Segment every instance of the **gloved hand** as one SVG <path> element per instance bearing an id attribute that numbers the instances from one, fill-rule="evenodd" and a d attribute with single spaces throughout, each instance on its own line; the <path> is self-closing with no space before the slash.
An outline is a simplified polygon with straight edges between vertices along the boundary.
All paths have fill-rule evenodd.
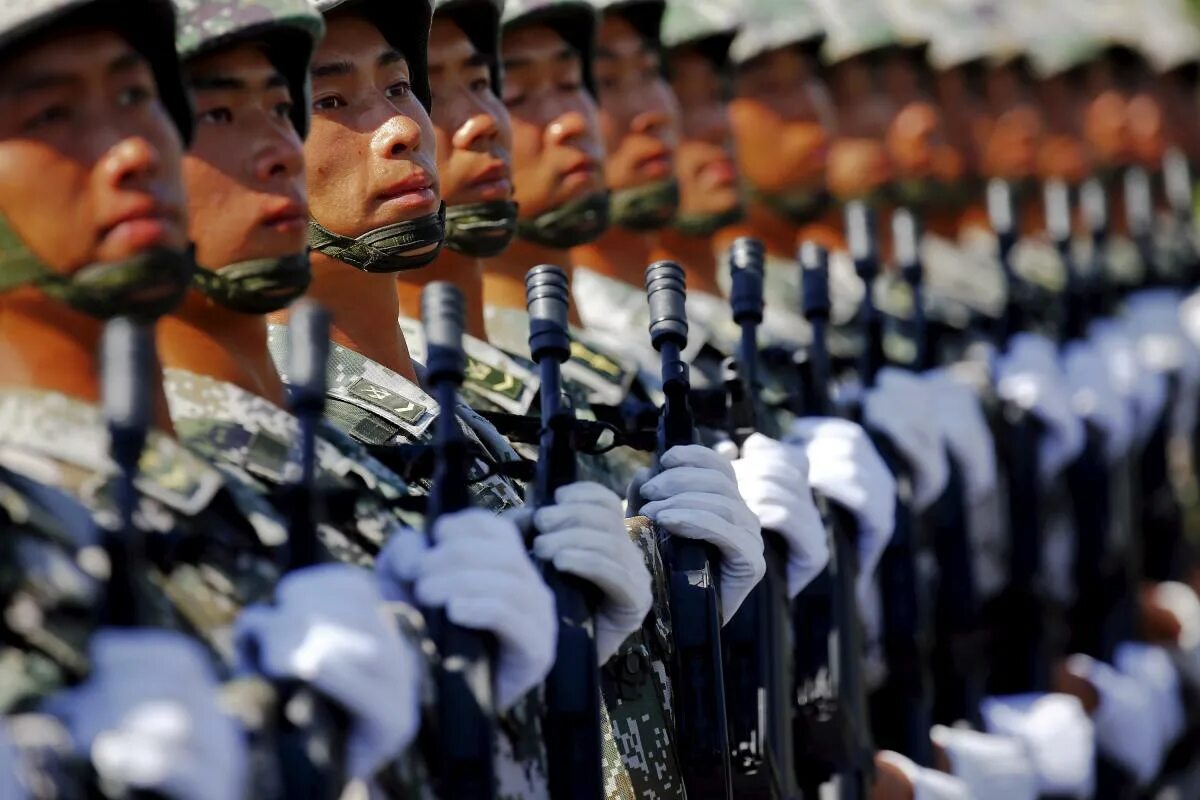
<path id="1" fill-rule="evenodd" d="M 1136 642 L 1123 642 L 1115 648 L 1113 663 L 1118 671 L 1134 680 L 1152 694 L 1157 710 L 1156 714 L 1166 750 L 1170 749 L 1185 729 L 1184 703 L 1181 695 L 1180 672 L 1165 648 Z"/>
<path id="2" fill-rule="evenodd" d="M 352 777 L 365 778 L 405 751 L 419 727 L 421 673 L 415 646 L 403 639 L 384 609 L 385 602 L 370 572 L 357 567 L 329 564 L 288 573 L 277 586 L 275 605 L 255 605 L 243 610 L 234 627 L 243 667 L 274 679 L 295 679 L 311 686 L 343 708 L 352 719 L 347 745 L 347 767 Z"/>
<path id="3" fill-rule="evenodd" d="M 877 565 L 894 531 L 896 492 L 895 480 L 863 428 L 855 423 L 840 419 L 812 417 L 796 420 L 784 442 L 803 446 L 810 463 L 809 480 L 813 489 L 850 511 L 858 521 L 858 592 L 860 604 L 864 602 Z"/>
<path id="4" fill-rule="evenodd" d="M 878 752 L 877 758 L 895 767 L 905 774 L 913 788 L 913 800 L 973 800 L 974 796 L 965 782 L 954 776 L 935 770 L 921 767 L 901 754 L 887 750 Z"/>
<path id="5" fill-rule="evenodd" d="M 866 393 L 863 409 L 868 426 L 886 435 L 912 470 L 914 486 L 912 504 L 917 513 L 924 511 L 942 495 L 949 481 L 949 464 L 940 427 L 930 412 L 932 401 L 925 382 L 915 374 L 888 366 L 879 372 L 875 387 Z"/>
<path id="6" fill-rule="evenodd" d="M 739 491 L 764 528 L 778 533 L 787 543 L 787 576 L 789 597 L 794 597 L 824 569 L 830 558 L 827 532 L 815 504 L 809 482 L 809 462 L 802 447 L 781 443 L 756 432 L 744 442 L 741 457 L 733 462 Z"/>
<path id="7" fill-rule="evenodd" d="M 539 534 L 534 540 L 533 553 L 541 560 L 553 564 L 560 572 L 578 576 L 600 589 L 604 596 L 595 615 L 596 646 L 600 664 L 607 662 L 630 635 L 639 629 L 652 605 L 651 577 L 639 549 L 626 532 L 622 500 L 610 490 L 596 483 L 579 482 L 559 488 L 555 494 L 555 504 L 538 509 L 531 518 Z"/>
<path id="8" fill-rule="evenodd" d="M 130 789 L 152 791 L 174 800 L 225 800 L 245 795 L 247 767 L 244 737 L 236 722 L 219 709 L 216 678 L 201 645 L 179 634 L 163 630 L 103 629 L 94 634 L 89 647 L 93 671 L 86 682 L 47 700 L 47 709 L 65 723 L 79 751 L 88 755 L 101 780 Z"/>
<path id="9" fill-rule="evenodd" d="M 950 368 L 940 368 L 925 372 L 923 376 L 928 388 L 927 394 L 931 403 L 926 415 L 940 427 L 945 443 L 961 468 L 963 473 L 968 501 L 973 503 L 983 502 L 997 486 L 997 467 L 994 441 L 979 399 L 973 390 L 955 378 Z"/>
<path id="10" fill-rule="evenodd" d="M 969 786 L 973 800 L 1037 800 L 1037 781 L 1033 767 L 1021 741 L 1011 737 L 986 734 L 971 730 L 937 725 L 931 731 L 931 740 L 945 751 L 951 766 L 951 772 Z"/>
<path id="11" fill-rule="evenodd" d="M 1081 453 L 1086 443 L 1086 435 L 1082 422 L 1072 410 L 1065 382 L 1057 363 L 1057 349 L 1053 342 L 1038 334 L 1020 333 L 1011 340 L 1009 350 L 997 362 L 997 392 L 1003 398 L 1029 411 L 1043 423 L 1045 429 L 1039 451 L 1039 470 L 1044 481 L 1052 480 Z"/>
<path id="12" fill-rule="evenodd" d="M 13 800 L 25 800 L 28 796 L 23 786 L 22 771 L 18 754 L 11 745 L 0 724 L 0 797 L 9 798 Z"/>
<path id="13" fill-rule="evenodd" d="M 1077 654 L 1067 659 L 1066 666 L 1071 673 L 1088 681 L 1097 691 L 1101 701 L 1093 716 L 1097 744 L 1100 750 L 1126 769 L 1136 780 L 1139 786 L 1146 786 L 1157 774 L 1165 753 L 1162 721 L 1159 717 L 1157 700 L 1152 691 L 1137 680 L 1085 655 Z"/>
<path id="14" fill-rule="evenodd" d="M 557 632 L 557 617 L 553 597 L 526 551 L 515 522 L 480 509 L 470 509 L 438 518 L 434 528 L 435 546 L 427 549 L 422 536 L 402 534 L 392 538 L 377 559 L 376 570 L 385 598 L 407 600 L 426 608 L 443 608 L 449 620 L 456 625 L 493 634 L 500 645 L 495 671 L 496 704 L 501 711 L 508 711 L 522 696 L 544 680 L 554 663 Z"/>
<path id="15" fill-rule="evenodd" d="M 1079 417 L 1090 422 L 1100 430 L 1104 437 L 1105 454 L 1109 463 L 1113 463 L 1124 457 L 1132 444 L 1134 423 L 1132 405 L 1122 399 L 1112 382 L 1112 377 L 1101 351 L 1089 340 L 1077 340 L 1068 344 L 1063 355 L 1063 370 L 1071 401 L 1072 408 Z"/>
<path id="16" fill-rule="evenodd" d="M 1092 723 L 1079 700 L 1073 696 L 1061 694 L 1029 694 L 986 698 L 980 707 L 988 732 L 1017 738 L 1023 742 L 1037 776 L 1039 794 L 1079 798 L 1090 798 L 1094 790 L 1095 735 Z"/>
<path id="17" fill-rule="evenodd" d="M 1131 406 L 1132 433 L 1133 441 L 1143 443 L 1150 435 L 1165 409 L 1167 397 L 1167 380 L 1162 374 L 1146 369 L 1139 361 L 1135 340 L 1121 321 L 1109 317 L 1093 321 L 1089 329 L 1089 339 L 1100 353 L 1110 377 L 1110 383 L 1127 406 Z"/>
<path id="18" fill-rule="evenodd" d="M 641 485 L 639 494 L 647 501 L 639 511 L 673 536 L 712 543 L 720 552 L 720 590 L 724 621 L 729 621 L 753 588 L 765 574 L 764 548 L 759 520 L 740 495 L 732 466 L 726 458 L 708 448 L 698 445 L 672 447 L 659 459 L 662 471 Z"/>

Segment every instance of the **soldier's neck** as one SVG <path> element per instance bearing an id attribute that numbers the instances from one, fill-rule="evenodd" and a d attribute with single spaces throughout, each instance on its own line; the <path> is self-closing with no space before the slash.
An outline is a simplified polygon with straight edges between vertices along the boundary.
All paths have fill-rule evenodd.
<path id="1" fill-rule="evenodd" d="M 157 327 L 157 338 L 160 357 L 164 366 L 183 370 L 235 385 L 280 406 L 286 404 L 286 393 L 269 351 L 266 318 L 260 315 L 238 313 L 222 306 L 196 290 L 191 290 L 179 310 L 163 319 Z"/>
<path id="2" fill-rule="evenodd" d="M 481 260 L 444 248 L 434 263 L 426 268 L 399 273 L 396 277 L 396 286 L 401 316 L 419 321 L 421 293 L 427 284 L 437 281 L 448 281 L 458 287 L 464 296 L 466 316 L 466 333 L 478 339 L 486 340 L 486 330 L 484 320 L 484 268 Z"/>
<path id="3" fill-rule="evenodd" d="M 710 294 L 718 297 L 722 295 L 717 278 L 718 265 L 713 239 L 709 237 L 687 236 L 672 228 L 667 228 L 660 233 L 657 244 L 651 255 L 652 261 L 669 260 L 680 264 L 686 272 L 688 289 Z"/>
<path id="4" fill-rule="evenodd" d="M 359 270 L 315 251 L 310 253 L 313 277 L 307 296 L 327 309 L 332 315 L 331 340 L 368 358 L 414 382 L 417 378 L 404 337 L 399 325 L 399 303 L 395 286 L 395 275 L 386 273 L 376 274 Z M 285 311 L 271 315 L 272 321 L 286 323 L 289 314 Z"/>
<path id="5" fill-rule="evenodd" d="M 591 243 L 573 248 L 570 253 L 572 261 L 577 267 L 585 267 L 594 272 L 641 289 L 644 285 L 645 269 L 650 263 L 658 235 L 632 232 L 614 226 L 609 228 L 600 238 Z"/>
<path id="6" fill-rule="evenodd" d="M 945 239 L 954 240 L 957 236 L 959 222 L 962 216 L 962 211 L 958 208 L 951 207 L 942 209 L 927 211 L 922 218 L 922 226 L 925 231 Z"/>
<path id="7" fill-rule="evenodd" d="M 796 239 L 796 229 L 794 225 L 759 202 L 752 201 L 747 205 L 746 215 L 743 221 L 720 231 L 714 238 L 717 250 L 722 252 L 728 249 L 736 238 L 746 236 L 753 237 L 762 241 L 768 255 L 778 258 L 791 259 L 795 257 Z"/>
<path id="8" fill-rule="evenodd" d="M 570 251 L 546 247 L 518 238 L 501 254 L 484 262 L 483 277 L 483 298 L 485 306 L 509 310 L 526 310 L 525 275 L 533 266 L 552 265 L 562 268 L 570 281 L 572 274 Z M 569 305 L 569 323 L 577 327 L 583 327 L 574 303 Z"/>
<path id="9" fill-rule="evenodd" d="M 12 388 L 34 389 L 55 392 L 92 404 L 100 402 L 100 351 L 103 323 L 48 298 L 39 291 L 27 288 L 8 292 L 0 303 L 0 385 Z M 169 409 L 162 386 L 161 371 L 156 367 L 151 386 L 155 428 L 173 434 Z"/>

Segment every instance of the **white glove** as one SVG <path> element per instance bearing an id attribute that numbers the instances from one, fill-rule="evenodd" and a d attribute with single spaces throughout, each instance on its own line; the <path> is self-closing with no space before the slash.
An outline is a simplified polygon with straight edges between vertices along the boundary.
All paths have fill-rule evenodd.
<path id="1" fill-rule="evenodd" d="M 809 481 L 813 489 L 851 512 L 858 522 L 858 555 L 859 561 L 858 594 L 862 604 L 872 581 L 875 569 L 894 531 L 896 492 L 895 480 L 863 428 L 850 421 L 832 418 L 806 418 L 795 421 L 785 442 L 804 446 L 810 464 Z"/>
<path id="2" fill-rule="evenodd" d="M 1167 650 L 1161 647 L 1135 642 L 1122 642 L 1115 650 L 1113 662 L 1117 670 L 1135 680 L 1153 695 L 1157 710 L 1157 720 L 1164 739 L 1164 747 L 1168 750 L 1185 730 L 1184 704 L 1181 694 L 1180 673 Z"/>
<path id="3" fill-rule="evenodd" d="M 789 597 L 794 597 L 825 568 L 830 556 L 826 529 L 815 504 L 809 482 L 809 463 L 803 447 L 781 443 L 756 432 L 743 443 L 741 458 L 733 462 L 739 490 L 746 503 L 758 517 L 763 528 L 777 532 L 787 543 L 787 576 Z"/>
<path id="4" fill-rule="evenodd" d="M 496 705 L 501 712 L 511 709 L 521 697 L 544 680 L 554 663 L 557 635 L 557 616 L 553 597 L 526 550 L 520 532 L 512 520 L 477 508 L 439 517 L 434 528 L 436 546 L 427 549 L 423 536 L 403 534 L 392 538 L 377 559 L 376 570 L 385 598 L 407 600 L 425 608 L 443 608 L 450 623 L 495 635 L 499 645 L 495 674 Z"/>
<path id="5" fill-rule="evenodd" d="M 930 412 L 932 401 L 925 382 L 915 374 L 888 366 L 879 372 L 875 387 L 867 392 L 863 408 L 867 425 L 886 435 L 912 469 L 914 482 L 912 503 L 915 511 L 920 513 L 934 503 L 945 490 L 949 479 L 949 463 L 940 427 Z"/>
<path id="6" fill-rule="evenodd" d="M 720 550 L 720 591 L 725 623 L 730 620 L 753 588 L 762 579 L 766 569 L 760 521 L 740 495 L 732 466 L 726 458 L 708 448 L 698 445 L 672 447 L 659 459 L 662 471 L 640 486 L 640 494 L 647 502 L 640 511 L 671 535 L 710 543 Z"/>
<path id="7" fill-rule="evenodd" d="M 1187 335 L 1185 325 L 1190 315 L 1181 292 L 1168 288 L 1142 290 L 1126 300 L 1125 315 L 1128 326 L 1137 340 L 1139 358 L 1150 370 L 1164 375 L 1173 374 L 1178 377 L 1178 388 L 1172 413 L 1172 433 L 1189 437 L 1196 423 L 1196 407 L 1200 399 L 1200 352 Z"/>
<path id="8" fill-rule="evenodd" d="M 951 368 L 941 368 L 927 371 L 923 377 L 927 384 L 931 404 L 926 414 L 940 427 L 945 443 L 963 471 L 968 501 L 973 504 L 984 501 L 997 486 L 997 469 L 995 444 L 978 396 L 969 386 L 956 379 Z"/>
<path id="9" fill-rule="evenodd" d="M 578 482 L 559 488 L 555 494 L 555 504 L 538 509 L 532 517 L 539 534 L 533 542 L 533 553 L 543 561 L 552 563 L 558 571 L 581 577 L 601 590 L 604 596 L 595 614 L 595 639 L 600 664 L 607 662 L 630 635 L 639 629 L 652 605 L 651 578 L 640 550 L 627 533 L 621 499 L 606 487 L 590 482 Z"/>
<path id="10" fill-rule="evenodd" d="M 931 740 L 946 752 L 953 774 L 961 779 L 970 787 L 971 797 L 975 800 L 1037 800 L 1037 780 L 1033 766 L 1022 742 L 1016 738 L 986 734 L 971 730 L 937 725 L 931 731 Z"/>
<path id="11" fill-rule="evenodd" d="M 28 796 L 22 785 L 22 771 L 18 754 L 11 745 L 3 730 L 4 726 L 0 725 L 0 797 L 7 798 L 11 800 L 25 800 Z"/>
<path id="12" fill-rule="evenodd" d="M 245 609 L 234 625 L 243 668 L 257 671 L 273 679 L 294 679 L 310 685 L 344 709 L 352 719 L 347 744 L 347 766 L 352 777 L 367 778 L 404 751 L 417 733 L 420 711 L 420 668 L 415 647 L 403 639 L 384 609 L 385 602 L 370 572 L 357 567 L 329 564 L 289 573 L 277 585 L 275 605 L 256 605 Z"/>
<path id="13" fill-rule="evenodd" d="M 1111 385 L 1128 406 L 1132 406 L 1133 439 L 1140 443 L 1145 441 L 1153 431 L 1165 408 L 1167 397 L 1167 379 L 1160 373 L 1145 369 L 1139 362 L 1135 340 L 1130 334 L 1126 326 L 1117 320 L 1106 318 L 1094 321 L 1089 330 L 1090 338 L 1103 359 L 1110 378 Z"/>
<path id="14" fill-rule="evenodd" d="M 921 767 L 901 754 L 887 750 L 878 752 L 878 758 L 903 772 L 913 787 L 913 800 L 973 800 L 974 796 L 965 782 L 952 775 L 935 770 Z"/>
<path id="15" fill-rule="evenodd" d="M 986 698 L 981 705 L 981 712 L 989 732 L 1015 737 L 1023 742 L 1037 775 L 1039 794 L 1059 795 L 1083 799 L 1091 797 L 1094 790 L 1095 733 L 1091 722 L 1078 698 L 1063 694 L 1030 694 Z"/>
<path id="16" fill-rule="evenodd" d="M 130 789 L 152 791 L 174 800 L 225 800 L 245 795 L 247 762 L 243 735 L 236 722 L 219 709 L 217 681 L 207 656 L 198 643 L 179 634 L 162 630 L 103 629 L 94 634 L 90 646 L 92 673 L 86 682 L 47 701 L 47 707 L 66 724 L 79 751 L 88 754 L 101 780 Z"/>
<path id="17" fill-rule="evenodd" d="M 1073 411 L 1065 382 L 1058 365 L 1056 345 L 1038 334 L 1022 333 L 1012 338 L 1009 350 L 997 362 L 997 392 L 1003 398 L 1033 413 L 1045 427 L 1039 451 L 1039 470 L 1044 481 L 1052 480 L 1081 453 L 1086 443 L 1086 435 L 1082 422 Z"/>
<path id="18" fill-rule="evenodd" d="M 1166 744 L 1163 740 L 1162 720 L 1158 716 L 1158 703 L 1153 691 L 1136 679 L 1121 673 L 1109 665 L 1095 660 L 1086 655 L 1076 654 L 1067 659 L 1066 666 L 1070 672 L 1086 680 L 1098 691 L 1100 703 L 1093 716 L 1097 744 L 1100 750 L 1132 774 L 1140 786 L 1146 786 L 1157 773 L 1165 753 Z"/>
<path id="19" fill-rule="evenodd" d="M 1063 354 L 1063 369 L 1073 409 L 1078 416 L 1094 424 L 1104 436 L 1105 454 L 1110 465 L 1122 458 L 1128 451 L 1133 439 L 1134 430 L 1133 407 L 1118 394 L 1112 382 L 1112 377 L 1101 351 L 1089 340 L 1078 340 L 1070 343 Z"/>

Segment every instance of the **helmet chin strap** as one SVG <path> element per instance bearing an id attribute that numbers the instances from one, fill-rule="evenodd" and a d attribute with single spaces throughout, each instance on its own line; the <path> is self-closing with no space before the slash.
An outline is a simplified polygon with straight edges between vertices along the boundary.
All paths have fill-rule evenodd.
<path id="1" fill-rule="evenodd" d="M 401 272 L 426 266 L 436 258 L 445 241 L 445 224 L 446 208 L 444 202 L 437 212 L 414 220 L 400 222 L 373 230 L 354 238 L 343 236 L 328 230 L 313 219 L 309 220 L 309 248 L 366 272 L 383 274 Z"/>
<path id="2" fill-rule="evenodd" d="M 577 199 L 531 219 L 517 221 L 517 233 L 522 239 L 549 248 L 563 250 L 595 241 L 609 226 L 609 194 L 605 191 L 600 191 Z"/>
<path id="3" fill-rule="evenodd" d="M 672 223 L 674 228 L 684 236 L 702 238 L 711 237 L 722 229 L 735 224 L 743 220 L 745 216 L 745 208 L 739 203 L 721 212 L 702 214 L 678 214 Z"/>
<path id="4" fill-rule="evenodd" d="M 800 189 L 784 192 L 764 192 L 747 185 L 746 192 L 749 197 L 762 204 L 791 223 L 797 225 L 808 223 L 820 216 L 829 207 L 831 199 L 824 189 Z"/>
<path id="5" fill-rule="evenodd" d="M 679 206 L 679 187 L 674 178 L 642 186 L 613 192 L 610 205 L 612 222 L 620 227 L 637 232 L 647 232 L 659 230 L 671 223 Z"/>
<path id="6" fill-rule="evenodd" d="M 489 258 L 498 255 L 508 247 L 517 232 L 518 205 L 510 200 L 497 200 L 470 204 L 452 205 L 446 208 L 446 246 L 455 251 L 474 258 Z"/>
<path id="7" fill-rule="evenodd" d="M 122 315 L 141 322 L 150 322 L 173 310 L 182 300 L 191 284 L 195 266 L 190 250 L 151 249 L 122 260 L 88 265 L 68 275 L 56 273 L 40 260 L 25 244 L 4 217 L 0 214 L 0 294 L 24 286 L 36 286 L 48 296 L 78 311 L 102 320 Z"/>
<path id="8" fill-rule="evenodd" d="M 268 258 L 249 260 L 232 264 L 215 271 L 197 266 L 193 285 L 201 292 L 223 306 L 237 312 L 256 315 L 262 315 L 283 309 L 304 294 L 311 280 L 311 273 L 307 251 L 278 258 Z"/>

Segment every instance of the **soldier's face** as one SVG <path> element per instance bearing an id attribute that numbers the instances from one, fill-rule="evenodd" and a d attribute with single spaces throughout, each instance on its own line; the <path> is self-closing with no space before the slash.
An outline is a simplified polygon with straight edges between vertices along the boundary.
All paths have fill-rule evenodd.
<path id="1" fill-rule="evenodd" d="M 828 186 L 831 194 L 841 199 L 869 197 L 883 189 L 893 177 L 893 167 L 887 146 L 890 127 L 896 114 L 896 108 L 884 90 L 881 62 L 872 56 L 860 56 L 834 65 L 830 72 L 837 117 L 838 136 L 831 148 L 828 169 Z M 916 141 L 920 141 L 922 132 L 928 121 L 918 119 L 913 131 Z"/>
<path id="2" fill-rule="evenodd" d="M 66 275 L 92 263 L 120 261 L 153 248 L 183 249 L 186 245 L 186 227 L 181 170 L 182 141 L 158 97 L 155 79 L 147 62 L 117 33 L 103 30 L 63 32 L 37 41 L 6 57 L 0 65 L 0 210 L 24 242 L 49 268 Z"/>
<path id="3" fill-rule="evenodd" d="M 680 214 L 719 214 L 734 208 L 739 204 L 738 175 L 731 149 L 731 133 L 723 80 L 713 62 L 694 49 L 685 49 L 672 54 L 670 61 L 671 84 L 681 107 L 681 138 L 676 152 L 675 171 L 680 187 Z"/>
<path id="4" fill-rule="evenodd" d="M 1017 68 L 1009 63 L 989 69 L 985 75 L 985 85 L 989 108 L 990 121 L 982 135 L 982 169 L 987 176 L 1015 180 L 1023 180 L 1036 176 L 1040 142 L 1043 132 L 1043 122 L 1039 113 L 1030 101 Z"/>
<path id="5" fill-rule="evenodd" d="M 308 208 L 304 183 L 303 145 L 290 117 L 293 102 L 287 82 L 257 45 L 246 44 L 197 58 L 186 65 L 186 77 L 196 114 L 196 137 L 184 161 L 184 176 L 187 188 L 189 228 L 199 264 L 214 269 L 250 259 L 283 257 L 304 251 L 306 243 Z"/>
<path id="6" fill-rule="evenodd" d="M 596 105 L 583 83 L 583 67 L 580 55 L 557 33 L 547 26 L 535 25 L 504 32 L 502 51 L 505 66 L 504 103 L 510 115 L 513 131 L 513 181 L 521 218 L 532 218 L 604 189 L 603 165 L 604 155 Z"/>
<path id="7" fill-rule="evenodd" d="M 659 56 L 626 19 L 615 13 L 604 17 L 600 28 L 595 69 L 599 98 L 601 127 L 607 151 L 605 172 L 608 188 L 616 190 L 638 187 L 673 177 L 675 152 L 679 139 L 679 109 L 677 100 L 663 77 Z"/>
<path id="8" fill-rule="evenodd" d="M 429 66 L 434 103 L 432 117 L 437 142 L 438 168 L 443 197 L 449 206 L 511 199 L 513 192 L 511 177 L 512 131 L 508 113 L 492 89 L 488 61 L 480 54 L 460 27 L 449 19 L 435 18 L 431 32 Z"/>
<path id="9" fill-rule="evenodd" d="M 357 15 L 334 15 L 328 18 L 327 33 L 313 60 L 313 123 L 304 151 L 312 217 L 331 231 L 346 236 L 357 236 L 374 229 L 436 213 L 441 202 L 432 121 L 412 90 L 409 67 L 403 55 L 386 41 L 374 24 Z"/>
<path id="10" fill-rule="evenodd" d="M 1078 89 L 1070 74 L 1059 74 L 1040 81 L 1035 88 L 1039 107 L 1047 123 L 1047 131 L 1039 144 L 1037 174 L 1042 180 L 1056 178 L 1075 184 L 1085 179 L 1089 171 L 1086 148 L 1079 133 L 1079 121 L 1082 111 Z"/>
<path id="11" fill-rule="evenodd" d="M 818 81 L 811 58 L 796 48 L 784 48 L 768 52 L 740 67 L 736 75 L 734 97 L 729 106 L 739 168 L 746 181 L 765 193 L 782 193 L 799 189 L 821 190 L 824 186 L 829 137 L 835 120 L 826 88 Z"/>

